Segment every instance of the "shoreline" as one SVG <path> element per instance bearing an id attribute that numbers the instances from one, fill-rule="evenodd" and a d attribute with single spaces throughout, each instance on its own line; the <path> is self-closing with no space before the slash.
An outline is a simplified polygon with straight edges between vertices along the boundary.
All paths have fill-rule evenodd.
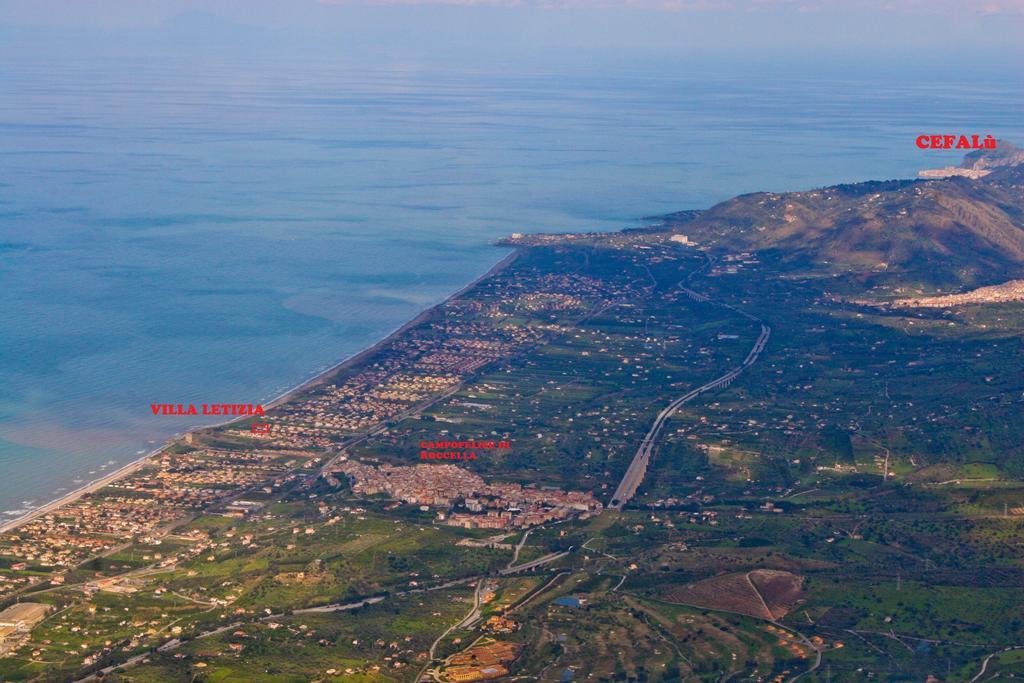
<path id="1" fill-rule="evenodd" d="M 265 404 L 267 409 L 279 406 L 304 391 L 325 382 L 338 373 L 370 357 L 388 343 L 425 320 L 435 311 L 511 265 L 521 253 L 519 249 L 512 247 L 512 251 L 475 279 L 439 302 L 423 310 L 412 318 L 369 346 L 335 363 L 326 369 L 282 392 Z M 165 443 L 142 456 L 125 464 L 116 470 L 83 485 L 16 518 L 0 524 L 0 533 L 8 533 L 37 518 L 75 501 L 141 469 L 153 458 L 190 433 L 222 426 L 250 417 L 242 416 L 217 423 L 194 428 L 173 436 Z"/>
<path id="2" fill-rule="evenodd" d="M 83 485 L 16 518 L 0 524 L 0 533 L 7 533 L 24 524 L 76 500 L 84 495 L 94 492 L 113 482 L 142 468 L 150 458 L 159 454 L 167 448 L 176 440 L 182 437 L 174 437 L 173 439 L 137 459 L 130 461 L 116 470 Z"/>
<path id="3" fill-rule="evenodd" d="M 519 256 L 520 250 L 512 247 L 512 251 L 485 272 L 455 292 L 449 295 L 439 302 L 428 307 L 368 347 L 334 364 L 310 378 L 279 394 L 266 404 L 264 408 L 273 408 L 287 402 L 294 394 L 317 385 L 339 372 L 358 363 L 379 350 L 384 345 L 422 322 L 432 313 L 452 300 L 462 295 L 480 283 L 508 267 Z M 229 424 L 243 418 L 235 418 L 215 425 L 209 425 L 203 429 Z"/>

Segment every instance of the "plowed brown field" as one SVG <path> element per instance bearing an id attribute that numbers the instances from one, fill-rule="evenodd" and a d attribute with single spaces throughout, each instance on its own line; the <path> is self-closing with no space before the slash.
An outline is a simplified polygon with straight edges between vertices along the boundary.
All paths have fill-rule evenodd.
<path id="1" fill-rule="evenodd" d="M 722 575 L 672 589 L 664 597 L 665 601 L 710 609 L 733 612 L 771 621 L 775 621 L 784 617 L 800 597 L 803 577 L 784 571 L 759 569 L 749 572 Z"/>

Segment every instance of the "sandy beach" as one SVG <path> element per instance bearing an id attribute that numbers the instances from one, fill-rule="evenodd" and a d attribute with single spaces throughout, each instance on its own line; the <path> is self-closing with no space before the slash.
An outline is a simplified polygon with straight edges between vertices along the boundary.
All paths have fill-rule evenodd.
<path id="1" fill-rule="evenodd" d="M 486 272 L 440 302 L 424 310 L 370 346 L 342 360 L 312 377 L 299 383 L 270 400 L 264 407 L 270 408 L 281 405 L 302 392 L 332 378 L 340 372 L 361 362 L 372 355 L 389 342 L 422 322 L 436 310 L 507 267 L 514 261 L 519 254 L 518 250 L 514 250 Z M 0 524 L 0 533 L 10 532 L 20 526 L 77 500 L 83 496 L 101 489 L 107 485 L 139 470 L 151 459 L 182 438 L 188 431 L 169 440 L 163 445 L 130 462 L 118 469 L 88 483 L 18 517 Z M 247 418 L 241 417 L 199 427 L 195 431 L 222 426 Z"/>
<path id="2" fill-rule="evenodd" d="M 383 346 L 409 329 L 421 323 L 434 311 L 467 292 L 480 283 L 509 266 L 519 254 L 518 250 L 514 250 L 493 266 L 486 272 L 440 302 L 429 307 L 370 346 L 342 360 L 316 375 L 283 392 L 267 403 L 265 407 L 274 407 L 280 405 L 296 394 L 329 379 L 343 370 L 353 366 L 375 353 Z M 230 420 L 219 424 L 227 424 L 237 420 Z"/>

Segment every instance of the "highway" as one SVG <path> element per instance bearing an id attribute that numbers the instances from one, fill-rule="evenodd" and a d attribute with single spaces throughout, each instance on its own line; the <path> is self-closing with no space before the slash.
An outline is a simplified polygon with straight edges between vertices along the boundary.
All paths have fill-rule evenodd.
<path id="1" fill-rule="evenodd" d="M 552 562 L 568 555 L 572 551 L 572 547 L 568 551 L 556 552 L 550 553 L 544 556 L 522 564 L 508 567 L 498 571 L 499 576 L 506 576 L 520 572 L 529 570 Z"/>
<path id="2" fill-rule="evenodd" d="M 665 423 L 681 406 L 706 392 L 726 387 L 747 368 L 754 364 L 764 350 L 771 334 L 771 328 L 759 319 L 728 304 L 720 304 L 741 314 L 746 318 L 760 323 L 760 334 L 743 362 L 719 377 L 675 399 L 658 414 L 648 432 L 642 441 L 633 459 L 613 495 L 609 508 L 620 509 L 632 499 L 644 478 L 652 455 L 657 444 L 660 433 Z M 706 296 L 684 287 L 679 287 L 692 299 L 704 302 L 710 301 Z"/>

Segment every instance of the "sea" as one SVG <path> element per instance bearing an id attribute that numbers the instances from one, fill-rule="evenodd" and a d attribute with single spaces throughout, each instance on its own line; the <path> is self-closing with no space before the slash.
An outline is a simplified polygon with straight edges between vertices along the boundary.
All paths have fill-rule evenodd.
<path id="1" fill-rule="evenodd" d="M 509 233 L 611 230 L 641 225 L 652 215 L 707 206 L 744 192 L 811 188 L 839 182 L 914 176 L 919 169 L 957 162 L 956 152 L 920 151 L 913 142 L 922 133 L 989 133 L 1024 143 L 1022 82 L 945 74 L 857 77 L 855 69 L 815 77 L 797 69 L 771 74 L 739 67 L 689 69 L 679 64 L 507 68 L 343 65 L 326 61 L 150 58 L 127 62 L 103 58 L 53 61 L 42 54 L 0 61 L 0 520 L 13 518 L 137 458 L 204 420 L 152 414 L 151 403 L 263 403 L 374 342 L 488 270 L 508 252 L 493 243 Z"/>

